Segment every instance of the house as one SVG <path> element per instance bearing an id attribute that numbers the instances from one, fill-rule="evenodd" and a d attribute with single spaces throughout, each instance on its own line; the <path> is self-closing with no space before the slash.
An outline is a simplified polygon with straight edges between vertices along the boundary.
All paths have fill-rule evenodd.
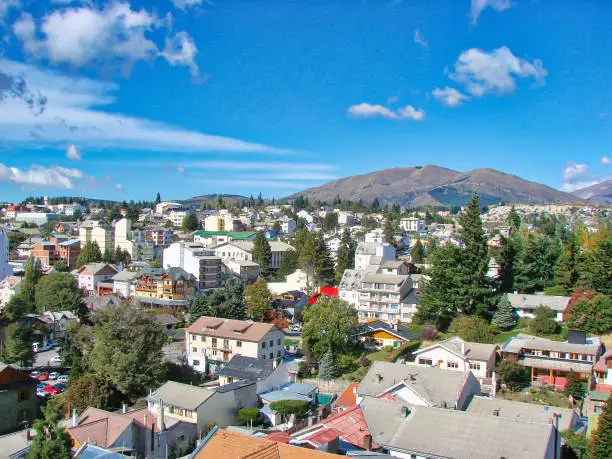
<path id="1" fill-rule="evenodd" d="M 550 309 L 554 312 L 556 321 L 561 322 L 563 321 L 563 315 L 570 299 L 570 297 L 562 296 L 551 296 L 539 294 L 517 294 L 511 293 L 506 296 L 515 309 L 519 317 L 525 317 L 534 318 L 535 316 L 534 312 L 537 307 L 544 306 Z"/>
<path id="2" fill-rule="evenodd" d="M 118 272 L 117 268 L 110 264 L 99 262 L 95 263 L 90 263 L 82 266 L 75 271 L 75 275 L 78 287 L 87 295 L 90 296 L 98 293 L 98 284 L 102 282 L 110 281 Z"/>
<path id="3" fill-rule="evenodd" d="M 284 333 L 274 324 L 245 321 L 202 316 L 186 329 L 186 349 L 188 365 L 201 372 L 217 373 L 222 365 L 229 362 L 234 354 L 265 360 L 272 360 L 281 359 L 284 354 Z"/>
<path id="4" fill-rule="evenodd" d="M 57 220 L 59 217 L 59 215 L 54 213 L 36 212 L 28 212 L 16 212 L 15 217 L 15 222 L 22 222 L 32 224 L 36 224 L 37 226 L 41 226 L 47 223 L 47 222 Z"/>
<path id="5" fill-rule="evenodd" d="M 421 232 L 425 231 L 426 224 L 425 220 L 415 217 L 407 217 L 405 218 L 401 218 L 399 224 L 401 229 L 405 232 Z"/>
<path id="6" fill-rule="evenodd" d="M 4 435 L 0 435 L 0 450 L 5 458 L 12 459 L 24 459 L 26 458 L 33 439 L 32 430 L 28 428 Z"/>
<path id="7" fill-rule="evenodd" d="M 284 316 L 289 318 L 293 322 L 301 322 L 301 318 L 304 308 L 308 303 L 309 297 L 304 292 L 296 290 L 287 291 L 275 296 L 272 302 L 272 307 L 277 311 L 282 312 Z"/>
<path id="8" fill-rule="evenodd" d="M 208 430 L 209 425 L 213 423 L 221 427 L 225 427 L 239 422 L 236 414 L 239 409 L 245 406 L 256 406 L 257 402 L 256 387 L 255 383 L 247 382 L 232 384 L 215 388 L 195 386 L 172 381 L 168 381 L 147 397 L 147 409 L 157 417 L 162 410 L 167 423 L 171 420 L 176 420 L 196 425 L 198 438 Z"/>
<path id="9" fill-rule="evenodd" d="M 341 412 L 349 408 L 356 406 L 357 395 L 357 391 L 358 383 L 350 383 L 347 387 L 338 397 L 333 404 L 335 412 Z"/>
<path id="10" fill-rule="evenodd" d="M 74 409 L 70 425 L 66 430 L 72 440 L 73 446 L 78 449 L 87 443 L 92 443 L 103 448 L 109 448 L 116 452 L 120 452 L 153 458 L 167 458 L 167 451 L 175 445 L 178 440 L 182 438 L 192 440 L 197 439 L 197 431 L 195 425 L 172 417 L 165 417 L 165 412 L 152 413 L 146 409 L 126 410 L 125 406 L 119 414 L 91 407 L 86 408 L 79 416 Z"/>
<path id="11" fill-rule="evenodd" d="M 74 312 L 70 311 L 43 311 L 42 316 L 47 318 L 52 326 L 53 330 L 53 336 L 56 340 L 61 338 L 65 338 L 67 334 L 68 328 L 79 321 L 78 316 Z"/>
<path id="12" fill-rule="evenodd" d="M 337 212 L 338 216 L 338 222 L 339 226 L 349 228 L 355 225 L 355 216 L 353 212 L 345 211 L 339 211 Z"/>
<path id="13" fill-rule="evenodd" d="M 531 369 L 531 382 L 535 381 L 552 386 L 560 390 L 565 389 L 569 373 L 575 373 L 580 380 L 588 380 L 593 372 L 593 367 L 601 354 L 601 345 L 598 339 L 587 339 L 585 333 L 575 332 L 570 331 L 567 342 L 560 342 L 524 334 L 520 334 L 507 340 L 502 347 L 501 351 L 504 358 L 516 358 L 519 364 Z"/>
<path id="14" fill-rule="evenodd" d="M 232 241 L 220 244 L 211 248 L 216 256 L 220 257 L 223 261 L 232 259 L 237 260 L 246 260 L 253 261 L 252 255 L 253 247 L 253 241 L 250 241 Z M 270 269 L 278 269 L 281 263 L 284 253 L 289 250 L 293 250 L 293 247 L 286 243 L 281 241 L 269 241 L 271 252 Z"/>
<path id="15" fill-rule="evenodd" d="M 296 214 L 299 220 L 299 218 L 300 218 L 304 220 L 309 224 L 314 222 L 315 218 L 312 214 L 305 210 L 301 210 Z"/>
<path id="16" fill-rule="evenodd" d="M 304 429 L 291 434 L 290 444 L 317 449 L 326 448 L 327 451 L 344 455 L 356 455 L 363 451 L 375 451 L 382 448 L 373 441 L 361 408 L 358 406 L 354 406 Z"/>
<path id="17" fill-rule="evenodd" d="M 480 393 L 481 385 L 470 371 L 462 372 L 432 367 L 377 361 L 372 364 L 366 375 L 357 388 L 357 403 L 360 404 L 364 397 L 386 398 L 414 405 L 435 407 L 462 410 L 468 405 L 472 397 Z"/>
<path id="18" fill-rule="evenodd" d="M 418 350 L 413 353 L 415 357 L 415 363 L 418 365 L 431 366 L 436 366 L 440 368 L 458 371 L 472 371 L 476 377 L 482 383 L 486 378 L 490 378 L 495 367 L 498 346 L 494 344 L 488 344 L 468 342 L 457 336 Z"/>
<path id="19" fill-rule="evenodd" d="M 276 426 L 282 422 L 282 417 L 279 413 L 272 409 L 270 405 L 275 402 L 284 401 L 297 401 L 308 402 L 312 404 L 316 404 L 317 396 L 317 387 L 313 385 L 296 383 L 291 382 L 277 389 L 258 394 L 264 406 L 261 410 L 262 415 L 272 426 Z"/>
<path id="20" fill-rule="evenodd" d="M 8 275 L 1 280 L 0 281 L 0 307 L 2 307 L 8 303 L 20 290 L 20 285 L 23 278 L 18 276 Z"/>
<path id="21" fill-rule="evenodd" d="M 12 432 L 23 428 L 26 421 L 30 427 L 38 412 L 38 399 L 35 394 L 38 381 L 30 377 L 27 372 L 19 369 L 11 365 L 0 365 L 0 412 L 2 412 L 0 419 L 0 434 Z"/>
<path id="22" fill-rule="evenodd" d="M 230 458 L 271 459 L 331 459 L 338 456 L 328 453 L 307 448 L 302 448 L 278 441 L 261 438 L 221 429 L 215 427 L 202 441 L 188 459 Z"/>
<path id="23" fill-rule="evenodd" d="M 308 304 L 315 304 L 320 296 L 325 296 L 331 298 L 338 297 L 339 293 L 337 288 L 328 286 L 320 286 L 317 290 L 310 298 L 308 301 Z"/>
<path id="24" fill-rule="evenodd" d="M 169 336 L 173 336 L 175 333 L 175 325 L 180 322 L 177 318 L 172 315 L 163 313 L 159 314 L 153 313 L 155 314 L 151 314 L 151 318 L 158 324 L 162 326 L 164 330 Z"/>
<path id="25" fill-rule="evenodd" d="M 177 267 L 171 267 L 166 269 L 152 268 L 140 271 L 135 278 L 135 298 L 142 303 L 151 305 L 174 306 L 184 306 L 187 302 L 188 298 L 194 294 L 194 277 L 181 268 Z"/>
<path id="26" fill-rule="evenodd" d="M 306 291 L 308 284 L 308 276 L 305 272 L 298 268 L 295 272 L 286 276 L 285 281 L 273 282 L 268 282 L 268 289 L 274 294 L 281 294 L 288 291 Z"/>
<path id="27" fill-rule="evenodd" d="M 75 453 L 74 451 L 73 459 L 97 459 L 101 458 L 108 459 L 124 459 L 126 456 L 120 453 L 114 451 L 110 449 L 101 447 L 93 443 L 86 441 Z"/>
<path id="28" fill-rule="evenodd" d="M 139 275 L 139 271 L 131 271 L 126 269 L 115 274 L 111 279 L 113 283 L 113 293 L 125 298 L 131 297 L 135 295 L 136 279 Z"/>
<path id="29" fill-rule="evenodd" d="M 241 220 L 228 213 L 223 214 L 209 215 L 203 219 L 203 226 L 205 231 L 216 232 L 238 232 L 242 229 L 242 225 Z"/>
<path id="30" fill-rule="evenodd" d="M 206 247 L 219 245 L 223 243 L 235 240 L 238 241 L 250 241 L 254 239 L 257 233 L 256 231 L 194 231 L 194 242 L 203 244 Z"/>
<path id="31" fill-rule="evenodd" d="M 519 458 L 536 458 L 559 459 L 561 435 L 555 435 L 555 430 L 553 425 L 517 421 L 503 417 L 421 406 L 408 405 L 369 397 L 362 402 L 363 413 L 373 441 L 380 445 L 387 454 L 394 457 L 420 459 L 433 458 L 476 459 Z"/>
<path id="32" fill-rule="evenodd" d="M 379 243 L 373 242 L 369 243 L 361 242 L 356 246 L 355 257 L 355 270 L 367 270 L 370 265 L 380 265 L 386 261 L 390 261 L 395 260 L 395 250 L 393 246 L 387 243 Z"/>
<path id="33" fill-rule="evenodd" d="M 397 321 L 391 324 L 375 319 L 362 323 L 358 338 L 363 342 L 366 347 L 371 347 L 377 349 L 382 349 L 383 347 L 390 346 L 395 348 L 415 340 L 419 339 L 419 335 L 412 332 L 412 330 Z"/>
<path id="34" fill-rule="evenodd" d="M 595 413 L 600 414 L 606 401 L 612 392 L 612 350 L 609 350 L 601 356 L 594 366 L 593 376 L 589 382 L 588 392 L 585 398 L 585 405 L 587 414 Z"/>
<path id="35" fill-rule="evenodd" d="M 211 250 L 205 249 L 203 245 L 195 243 L 186 243 L 182 241 L 171 244 L 163 250 L 163 265 L 165 268 L 176 267 L 180 267 L 195 278 L 195 283 L 196 289 L 202 291 L 221 287 L 221 259 L 215 255 Z"/>
<path id="36" fill-rule="evenodd" d="M 217 374 L 219 377 L 219 382 L 221 386 L 240 381 L 249 381 L 257 383 L 257 394 L 279 388 L 290 382 L 290 376 L 288 368 L 281 362 L 280 364 L 277 360 L 265 360 L 239 355 L 234 355 L 229 362 L 221 367 Z"/>
<path id="37" fill-rule="evenodd" d="M 226 278 L 235 278 L 245 286 L 255 281 L 259 277 L 260 269 L 258 264 L 249 260 L 242 260 L 231 259 L 222 261 L 221 268 Z"/>
<path id="38" fill-rule="evenodd" d="M 81 251 L 81 244 L 79 240 L 75 239 L 69 239 L 65 236 L 53 235 L 48 240 L 44 240 L 34 245 L 31 252 L 31 256 L 35 259 L 39 260 L 42 266 L 46 268 L 54 266 L 60 260 L 64 262 L 69 269 L 77 267 L 77 261 Z"/>
<path id="39" fill-rule="evenodd" d="M 25 212 L 25 213 L 29 212 L 29 208 L 23 205 L 17 204 L 13 204 L 15 205 L 11 205 L 7 206 L 5 215 L 7 219 L 15 219 L 17 213 Z"/>

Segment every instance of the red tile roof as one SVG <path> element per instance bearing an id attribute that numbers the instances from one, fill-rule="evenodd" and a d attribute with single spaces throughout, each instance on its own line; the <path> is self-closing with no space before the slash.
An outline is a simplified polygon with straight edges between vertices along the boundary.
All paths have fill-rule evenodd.
<path id="1" fill-rule="evenodd" d="M 314 294 L 311 297 L 308 302 L 311 305 L 316 303 L 319 296 L 321 295 L 325 295 L 329 297 L 338 297 L 339 293 L 338 292 L 338 288 L 330 287 L 320 287 L 318 291 Z"/>
<path id="2" fill-rule="evenodd" d="M 344 390 L 335 402 L 335 405 L 341 407 L 348 408 L 356 405 L 356 390 L 359 384 L 355 383 L 352 383 Z"/>

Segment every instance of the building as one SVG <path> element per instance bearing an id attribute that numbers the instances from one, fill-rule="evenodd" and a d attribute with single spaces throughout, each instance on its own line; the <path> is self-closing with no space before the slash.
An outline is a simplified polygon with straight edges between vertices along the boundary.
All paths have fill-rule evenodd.
<path id="1" fill-rule="evenodd" d="M 163 266 L 166 268 L 175 267 L 179 267 L 183 269 L 188 273 L 194 276 L 197 290 L 206 290 L 214 288 L 218 288 L 222 286 L 221 271 L 221 259 L 215 255 L 211 250 L 204 248 L 201 244 L 193 243 L 186 243 L 181 241 L 172 244 L 163 250 Z"/>
<path id="2" fill-rule="evenodd" d="M 75 276 L 78 287 L 83 290 L 84 294 L 90 296 L 98 293 L 98 288 L 100 283 L 110 281 L 119 271 L 112 265 L 101 262 L 97 263 L 91 263 L 84 265 L 75 271 Z"/>
<path id="3" fill-rule="evenodd" d="M 105 226 L 96 226 L 91 229 L 91 242 L 96 242 L 102 253 L 104 253 L 105 250 L 112 251 L 114 248 L 113 232 L 111 227 Z"/>
<path id="4" fill-rule="evenodd" d="M 257 383 L 256 393 L 258 394 L 279 388 L 290 382 L 291 378 L 288 368 L 282 363 L 275 359 L 273 360 L 268 359 L 264 360 L 240 355 L 234 355 L 228 363 L 223 365 L 218 372 L 220 386 L 222 386 L 240 381 L 248 381 Z"/>
<path id="5" fill-rule="evenodd" d="M 160 202 L 155 205 L 155 213 L 159 215 L 161 215 L 174 209 L 178 210 L 182 208 L 182 204 L 175 202 Z"/>
<path id="6" fill-rule="evenodd" d="M 385 262 L 395 260 L 395 249 L 392 245 L 385 243 L 370 243 L 360 242 L 357 246 L 355 253 L 355 270 L 367 270 L 372 265 L 381 265 Z"/>
<path id="7" fill-rule="evenodd" d="M 124 298 L 131 297 L 135 295 L 135 291 L 136 283 L 135 279 L 139 276 L 139 271 L 135 271 L 123 270 L 114 275 L 111 279 L 113 282 L 113 293 L 117 294 Z"/>
<path id="8" fill-rule="evenodd" d="M 516 358 L 519 364 L 531 369 L 531 380 L 552 386 L 560 390 L 565 389 L 569 373 L 575 373 L 580 380 L 588 380 L 593 372 L 593 368 L 601 354 L 601 345 L 598 339 L 587 339 L 585 333 L 569 331 L 567 342 L 559 342 L 524 334 L 520 334 L 507 340 L 501 350 L 503 358 Z"/>
<path id="9" fill-rule="evenodd" d="M 349 228 L 355 225 L 355 217 L 353 212 L 343 211 L 339 211 L 337 212 L 338 218 L 338 222 L 339 226 L 343 227 L 347 227 Z"/>
<path id="10" fill-rule="evenodd" d="M 42 316 L 48 320 L 48 324 L 52 327 L 52 331 L 54 339 L 65 338 L 69 327 L 79 321 L 78 317 L 73 311 L 43 311 Z"/>
<path id="11" fill-rule="evenodd" d="M 211 248 L 217 256 L 224 260 L 246 260 L 253 261 L 252 257 L 253 243 L 252 241 L 230 241 Z M 286 243 L 279 241 L 269 241 L 271 252 L 270 268 L 274 269 L 278 269 L 281 263 L 284 253 L 289 250 L 293 250 L 293 247 Z"/>
<path id="12" fill-rule="evenodd" d="M 13 204 L 15 205 L 10 205 L 6 208 L 6 212 L 5 214 L 7 219 L 11 219 L 11 220 L 16 218 L 17 213 L 25 213 L 29 212 L 29 208 L 23 205 L 17 204 Z"/>
<path id="13" fill-rule="evenodd" d="M 228 213 L 218 214 L 206 216 L 203 220 L 203 226 L 205 231 L 210 232 L 237 232 L 242 229 L 242 225 L 241 220 Z"/>
<path id="14" fill-rule="evenodd" d="M 398 322 L 391 324 L 378 320 L 373 319 L 362 323 L 359 337 L 366 347 L 378 349 L 388 346 L 395 348 L 420 338 L 418 334 L 413 333 L 411 329 Z"/>
<path id="15" fill-rule="evenodd" d="M 245 286 L 255 281 L 259 277 L 260 269 L 258 264 L 249 260 L 242 260 L 231 259 L 222 261 L 222 269 L 225 279 L 234 278 L 241 282 Z"/>
<path id="16" fill-rule="evenodd" d="M 172 230 L 165 228 L 155 228 L 147 230 L 147 239 L 151 240 L 155 246 L 167 246 L 171 244 L 174 234 Z"/>
<path id="17" fill-rule="evenodd" d="M 285 292 L 292 291 L 306 291 L 308 286 L 308 276 L 305 272 L 298 268 L 295 272 L 285 277 L 285 281 L 275 282 L 268 282 L 268 289 L 274 294 L 281 294 Z"/>
<path id="18" fill-rule="evenodd" d="M 188 273 L 180 267 L 171 267 L 164 269 L 153 268 L 141 270 L 135 278 L 135 298 L 144 304 L 174 306 L 186 304 L 188 298 L 194 294 L 195 290 L 195 281 L 192 275 Z"/>
<path id="19" fill-rule="evenodd" d="M 41 226 L 50 221 L 54 221 L 60 218 L 59 214 L 51 213 L 31 212 L 17 212 L 15 216 L 15 221 L 20 222 L 32 224 L 36 224 L 37 226 Z"/>
<path id="20" fill-rule="evenodd" d="M 2 307 L 8 303 L 20 290 L 20 285 L 23 278 L 22 277 L 9 275 L 0 280 L 0 307 Z"/>
<path id="21" fill-rule="evenodd" d="M 425 220 L 415 217 L 409 217 L 405 218 L 400 218 L 400 228 L 405 232 L 421 232 L 425 231 L 426 225 Z"/>
<path id="22" fill-rule="evenodd" d="M 498 416 L 439 409 L 425 406 L 412 406 L 381 399 L 367 398 L 362 405 L 364 416 L 373 440 L 388 454 L 393 457 L 417 459 L 436 458 L 475 459 L 510 458 L 531 458 L 560 459 L 560 435 L 556 435 L 556 430 L 552 424 L 546 424 L 523 422 Z"/>
<path id="23" fill-rule="evenodd" d="M 4 279 L 6 276 L 10 276 L 13 274 L 13 270 L 9 263 L 9 250 L 10 246 L 8 236 L 4 230 L 0 229 L 0 279 Z"/>
<path id="24" fill-rule="evenodd" d="M 432 367 L 377 361 L 372 364 L 366 375 L 357 388 L 357 404 L 360 404 L 364 397 L 388 398 L 400 403 L 406 403 L 414 405 L 449 409 L 464 410 L 474 396 L 480 394 L 481 386 L 471 371 L 461 372 Z"/>
<path id="25" fill-rule="evenodd" d="M 317 386 L 308 384 L 292 383 L 288 383 L 279 388 L 258 394 L 264 406 L 261 408 L 261 414 L 265 421 L 271 425 L 276 426 L 282 423 L 283 419 L 281 414 L 270 406 L 275 402 L 288 401 L 298 401 L 307 402 L 311 405 L 316 404 L 317 396 Z"/>
<path id="26" fill-rule="evenodd" d="M 31 251 L 31 256 L 40 261 L 41 265 L 45 268 L 53 267 L 59 260 L 63 261 L 68 269 L 74 269 L 77 265 L 77 261 L 81 251 L 81 242 L 77 239 L 69 239 L 64 235 L 55 234 L 49 237 L 49 240 L 44 240 L 36 244 Z"/>
<path id="27" fill-rule="evenodd" d="M 561 296 L 551 296 L 539 294 L 518 294 L 510 293 L 506 296 L 515 309 L 519 317 L 524 317 L 535 318 L 534 310 L 540 306 L 544 306 L 550 309 L 554 312 L 556 322 L 563 322 L 563 315 L 571 297 Z"/>
<path id="28" fill-rule="evenodd" d="M 28 373 L 17 368 L 11 365 L 0 365 L 0 410 L 3 414 L 0 418 L 0 434 L 12 432 L 23 428 L 26 421 L 30 427 L 33 421 L 37 416 L 38 410 L 38 400 L 35 394 L 36 390 L 37 380 L 29 377 Z"/>
<path id="29" fill-rule="evenodd" d="M 225 319 L 204 316 L 197 319 L 192 325 L 185 329 L 187 364 L 199 372 L 217 373 L 222 365 L 229 362 L 234 355 L 240 355 L 265 360 L 280 360 L 284 354 L 284 333 L 273 324 L 248 321 Z"/>
<path id="30" fill-rule="evenodd" d="M 493 372 L 495 367 L 498 346 L 493 344 L 487 344 L 467 342 L 459 337 L 455 337 L 439 342 L 429 346 L 418 350 L 413 353 L 415 357 L 415 365 L 434 366 L 444 369 L 459 371 L 472 371 L 477 378 L 481 383 L 487 378 L 491 378 Z"/>
<path id="31" fill-rule="evenodd" d="M 194 242 L 203 244 L 205 247 L 218 245 L 235 240 L 238 241 L 249 241 L 254 239 L 257 233 L 256 231 L 237 231 L 233 232 L 229 231 L 196 231 L 194 234 Z"/>

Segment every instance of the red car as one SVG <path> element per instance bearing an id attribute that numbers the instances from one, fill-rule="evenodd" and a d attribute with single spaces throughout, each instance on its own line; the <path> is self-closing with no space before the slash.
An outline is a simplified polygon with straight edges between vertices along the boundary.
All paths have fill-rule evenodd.
<path id="1" fill-rule="evenodd" d="M 62 392 L 62 390 L 56 387 L 51 385 L 47 385 L 44 389 L 43 387 L 43 391 L 49 394 L 54 395 L 58 394 Z"/>
<path id="2" fill-rule="evenodd" d="M 49 374 L 46 372 L 41 372 L 37 377 L 38 380 L 40 381 L 44 381 L 49 379 Z"/>

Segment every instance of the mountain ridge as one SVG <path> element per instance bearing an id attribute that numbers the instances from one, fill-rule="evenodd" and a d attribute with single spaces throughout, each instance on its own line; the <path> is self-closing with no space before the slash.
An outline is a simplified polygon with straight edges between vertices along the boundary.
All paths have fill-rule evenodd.
<path id="1" fill-rule="evenodd" d="M 608 205 L 612 205 L 612 178 L 599 183 L 574 191 L 572 194 L 586 200 L 587 202 Z"/>

